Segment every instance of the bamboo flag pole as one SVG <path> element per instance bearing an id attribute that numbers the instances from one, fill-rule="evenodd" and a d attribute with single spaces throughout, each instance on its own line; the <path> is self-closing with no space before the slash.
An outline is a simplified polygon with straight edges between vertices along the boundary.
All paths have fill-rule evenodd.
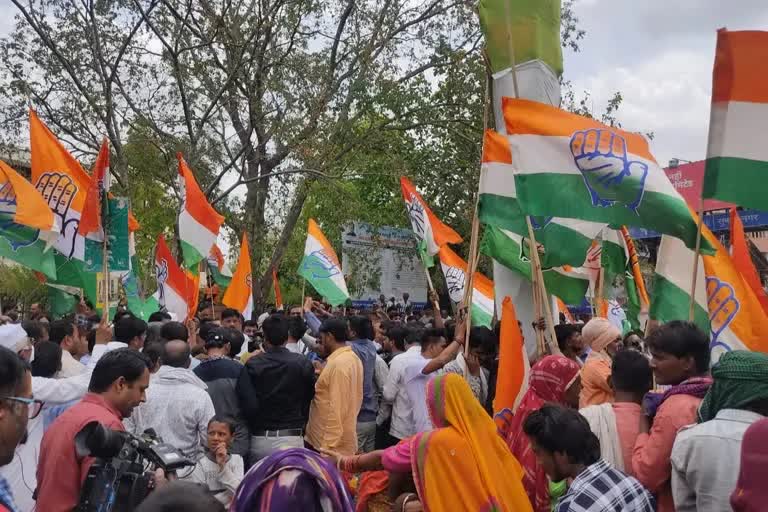
<path id="1" fill-rule="evenodd" d="M 699 262 L 699 254 L 701 243 L 701 238 L 703 226 L 703 199 L 701 196 L 699 200 L 698 217 L 697 234 L 694 254 L 692 276 L 690 291 L 689 314 L 688 319 L 691 323 L 694 319 L 695 301 L 695 296 L 697 283 Z"/>

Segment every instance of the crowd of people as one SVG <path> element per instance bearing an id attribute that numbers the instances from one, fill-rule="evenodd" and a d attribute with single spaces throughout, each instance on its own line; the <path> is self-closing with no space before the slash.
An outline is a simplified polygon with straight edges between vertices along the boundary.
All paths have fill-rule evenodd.
<path id="1" fill-rule="evenodd" d="M 92 423 L 138 435 L 151 431 L 190 462 L 170 475 L 158 470 L 138 511 L 292 510 L 321 511 L 596 511 L 755 511 L 764 509 L 760 480 L 768 471 L 765 437 L 768 426 L 768 355 L 742 351 L 727 352 L 711 367 L 709 338 L 692 323 L 676 321 L 625 336 L 603 317 L 555 327 L 560 354 L 530 354 L 532 364 L 516 409 L 492 414 L 498 372 L 499 329 L 470 326 L 435 309 L 416 311 L 407 297 L 400 303 L 383 301 L 369 310 L 332 309 L 309 298 L 302 305 L 245 320 L 238 311 L 203 303 L 194 319 L 182 323 L 159 311 L 145 322 L 127 311 L 117 313 L 110 324 L 85 306 L 74 316 L 51 321 L 38 307 L 28 322 L 3 315 L 0 338 L 0 512 L 70 512 L 81 502 L 84 483 L 96 461 L 73 440 Z"/>

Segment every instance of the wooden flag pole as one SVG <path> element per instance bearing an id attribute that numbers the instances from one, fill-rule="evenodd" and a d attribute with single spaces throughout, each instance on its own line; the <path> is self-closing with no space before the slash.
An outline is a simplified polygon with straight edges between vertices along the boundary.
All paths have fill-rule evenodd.
<path id="1" fill-rule="evenodd" d="M 700 197 L 698 213 L 697 234 L 693 262 L 692 278 L 690 290 L 689 312 L 688 319 L 690 322 L 694 322 L 695 296 L 698 276 L 699 258 L 699 254 L 701 243 L 701 238 L 703 226 L 703 198 Z"/>

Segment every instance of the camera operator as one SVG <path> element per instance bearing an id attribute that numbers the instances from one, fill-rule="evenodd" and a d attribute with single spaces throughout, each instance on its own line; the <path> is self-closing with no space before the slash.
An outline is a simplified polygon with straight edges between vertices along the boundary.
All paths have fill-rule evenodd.
<path id="1" fill-rule="evenodd" d="M 145 401 L 145 392 L 149 385 L 149 370 L 151 363 L 143 353 L 127 348 L 122 348 L 108 353 L 99 360 L 92 373 L 88 393 L 80 402 L 69 409 L 54 421 L 43 437 L 37 473 L 37 510 L 49 512 L 69 512 L 78 505 L 82 483 L 94 459 L 90 457 L 80 457 L 76 452 L 74 438 L 88 423 L 96 421 L 111 429 L 124 431 L 122 420 L 130 416 L 134 408 Z"/>

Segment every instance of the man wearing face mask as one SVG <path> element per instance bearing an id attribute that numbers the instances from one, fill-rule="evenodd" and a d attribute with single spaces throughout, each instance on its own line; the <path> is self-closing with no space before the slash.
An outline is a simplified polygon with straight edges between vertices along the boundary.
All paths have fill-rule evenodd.
<path id="1" fill-rule="evenodd" d="M 28 418 L 36 416 L 40 410 L 40 402 L 33 401 L 32 394 L 31 375 L 26 363 L 10 350 L 0 346 L 0 466 L 4 466 L 10 463 L 13 459 L 16 446 L 26 440 Z M 0 512 L 14 512 L 18 511 L 9 487 L 5 479 L 0 476 Z"/>

